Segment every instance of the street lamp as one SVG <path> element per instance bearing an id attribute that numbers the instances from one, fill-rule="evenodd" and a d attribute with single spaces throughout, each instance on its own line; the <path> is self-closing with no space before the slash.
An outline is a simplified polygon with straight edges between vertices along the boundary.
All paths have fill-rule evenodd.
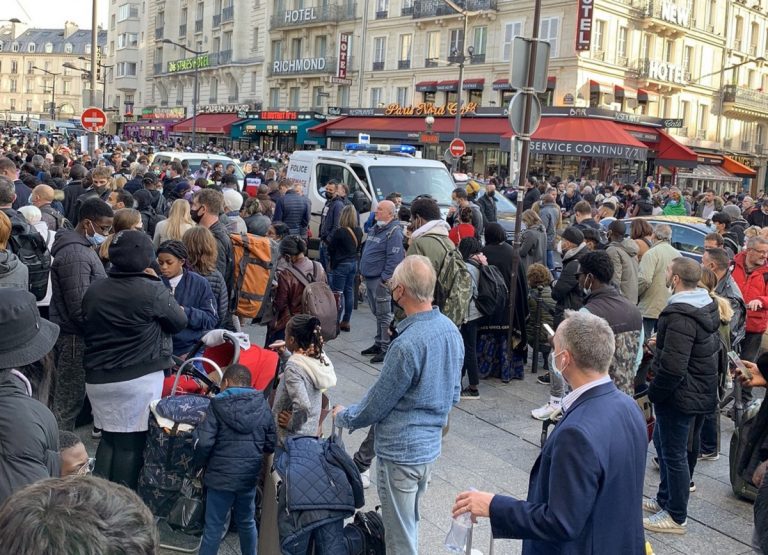
<path id="1" fill-rule="evenodd" d="M 10 23 L 19 24 L 23 23 L 22 21 L 17 18 L 10 18 L 12 19 L 8 19 L 0 20 L 0 23 Z"/>
<path id="2" fill-rule="evenodd" d="M 32 66 L 32 69 L 36 69 L 53 76 L 53 83 L 51 91 L 52 95 L 51 99 L 50 112 L 51 119 L 54 120 L 56 119 L 55 114 L 55 92 L 56 76 L 61 75 L 60 73 L 56 73 L 36 66 Z"/>
<path id="3" fill-rule="evenodd" d="M 462 53 L 455 49 L 451 53 L 453 57 L 458 59 L 459 63 L 459 73 L 457 109 L 455 120 L 454 138 L 459 138 L 461 125 L 462 98 L 464 75 L 464 68 L 466 57 L 463 51 L 464 45 L 467 41 L 468 25 L 468 18 L 484 14 L 485 10 L 469 11 L 456 3 L 452 0 L 444 0 L 444 2 L 458 14 L 462 16 L 463 20 L 462 43 Z M 458 158 L 454 157 L 452 163 L 452 171 L 456 171 L 458 163 Z M 469 46 L 467 50 L 470 60 L 474 54 L 474 46 Z"/>
<path id="4" fill-rule="evenodd" d="M 195 59 L 194 66 L 193 104 L 192 127 L 192 149 L 196 149 L 196 122 L 199 87 L 199 65 L 197 59 Z M 189 48 L 181 44 L 166 38 L 159 42 L 173 45 L 193 54 L 196 58 L 207 53 L 207 51 L 197 51 Z"/>

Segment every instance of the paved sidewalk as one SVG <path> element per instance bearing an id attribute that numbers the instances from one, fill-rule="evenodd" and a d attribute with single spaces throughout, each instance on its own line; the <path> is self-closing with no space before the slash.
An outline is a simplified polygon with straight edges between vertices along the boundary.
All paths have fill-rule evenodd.
<path id="1" fill-rule="evenodd" d="M 530 470 L 539 452 L 541 423 L 531 418 L 530 411 L 548 400 L 548 388 L 535 382 L 535 376 L 527 372 L 524 380 L 506 384 L 494 379 L 483 381 L 480 386 L 481 396 L 479 400 L 462 401 L 451 413 L 449 434 L 444 439 L 442 455 L 435 466 L 430 486 L 421 504 L 420 553 L 431 554 L 447 553 L 442 544 L 450 524 L 450 509 L 456 493 L 470 487 L 525 498 Z M 749 542 L 752 531 L 752 504 L 736 499 L 730 491 L 727 454 L 732 428 L 731 422 L 724 418 L 721 454 L 719 461 L 700 461 L 694 477 L 698 490 L 691 494 L 688 534 L 681 536 L 648 534 L 656 555 L 684 554 L 688 555 L 724 553 L 731 555 L 752 553 Z M 352 333 L 344 333 L 327 348 L 338 375 L 338 385 L 328 392 L 332 403 L 348 405 L 359 400 L 377 377 L 381 365 L 372 365 L 358 353 L 371 344 L 374 322 L 366 307 L 362 306 L 352 315 Z M 486 519 L 475 527 L 475 547 L 488 554 L 490 528 Z M 645 494 L 652 496 L 658 483 L 658 472 L 651 465 L 652 445 L 649 449 Z M 521 541 L 496 540 L 495 553 L 499 555 L 521 553 Z M 239 554 L 237 534 L 229 534 L 219 553 L 228 555 Z M 365 430 L 343 436 L 350 455 L 365 437 Z M 375 482 L 366 493 L 366 511 L 378 505 Z M 264 328 L 247 328 L 254 341 L 263 345 Z M 88 435 L 89 453 L 96 451 Z"/>

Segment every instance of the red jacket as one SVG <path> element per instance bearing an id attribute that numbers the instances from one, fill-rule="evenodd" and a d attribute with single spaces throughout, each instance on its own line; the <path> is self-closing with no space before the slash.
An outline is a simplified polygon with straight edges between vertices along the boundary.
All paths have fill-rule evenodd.
<path id="1" fill-rule="evenodd" d="M 745 304 L 757 299 L 762 302 L 763 308 L 758 310 L 747 310 L 746 327 L 746 333 L 764 333 L 768 327 L 768 266 L 763 266 L 753 270 L 751 274 L 747 274 L 745 266 L 746 250 L 735 256 L 732 276 L 741 291 Z"/>

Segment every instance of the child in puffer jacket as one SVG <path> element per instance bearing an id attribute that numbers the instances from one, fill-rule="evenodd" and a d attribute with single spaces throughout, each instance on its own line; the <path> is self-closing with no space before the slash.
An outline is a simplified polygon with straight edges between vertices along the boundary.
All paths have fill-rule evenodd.
<path id="1" fill-rule="evenodd" d="M 257 531 L 254 517 L 255 511 L 256 486 L 260 476 L 264 455 L 274 452 L 276 440 L 274 421 L 263 393 L 250 387 L 252 375 L 247 367 L 236 364 L 228 367 L 223 376 L 221 393 L 212 399 L 205 419 L 195 431 L 194 467 L 206 466 L 205 483 L 207 489 L 204 534 L 198 555 L 215 555 L 218 551 L 224 530 L 227 513 L 233 508 L 233 518 L 237 524 L 242 555 L 255 555 L 257 547 Z"/>
<path id="2" fill-rule="evenodd" d="M 318 435 L 322 405 L 322 396 L 325 391 L 337 383 L 333 365 L 323 351 L 323 343 L 319 318 L 306 314 L 292 316 L 287 326 L 285 345 L 277 347 L 283 357 L 287 356 L 286 349 L 290 352 L 282 377 L 277 388 L 272 410 L 278 428 L 277 433 L 278 447 L 283 447 L 287 437 L 299 435 Z"/>

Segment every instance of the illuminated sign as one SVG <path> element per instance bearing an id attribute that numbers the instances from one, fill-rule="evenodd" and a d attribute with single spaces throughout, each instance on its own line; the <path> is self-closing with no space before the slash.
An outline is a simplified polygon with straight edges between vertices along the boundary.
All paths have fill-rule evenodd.
<path id="1" fill-rule="evenodd" d="M 141 118 L 144 119 L 183 119 L 186 115 L 186 107 L 146 107 L 142 109 Z"/>
<path id="2" fill-rule="evenodd" d="M 594 6 L 593 0 L 578 0 L 577 23 L 576 46 L 576 51 L 586 51 L 590 50 L 591 42 L 592 22 Z"/>
<path id="3" fill-rule="evenodd" d="M 260 119 L 281 120 L 298 120 L 298 112 L 292 111 L 261 111 L 260 114 Z"/>
<path id="4" fill-rule="evenodd" d="M 192 58 L 168 62 L 168 73 L 172 73 L 210 67 L 210 61 L 209 56 L 206 54 Z"/>
<path id="5" fill-rule="evenodd" d="M 424 103 L 408 106 L 402 106 L 395 103 L 387 105 L 384 109 L 384 115 L 391 116 L 423 116 L 430 115 L 435 116 L 452 115 L 456 115 L 458 111 L 458 107 L 457 103 L 448 103 L 444 105 L 437 105 L 429 103 Z M 462 115 L 475 113 L 478 107 L 477 103 L 473 102 L 468 102 L 462 106 L 461 111 Z"/>
<path id="6" fill-rule="evenodd" d="M 211 104 L 199 106 L 199 113 L 230 113 L 247 112 L 252 106 L 248 104 Z"/>

